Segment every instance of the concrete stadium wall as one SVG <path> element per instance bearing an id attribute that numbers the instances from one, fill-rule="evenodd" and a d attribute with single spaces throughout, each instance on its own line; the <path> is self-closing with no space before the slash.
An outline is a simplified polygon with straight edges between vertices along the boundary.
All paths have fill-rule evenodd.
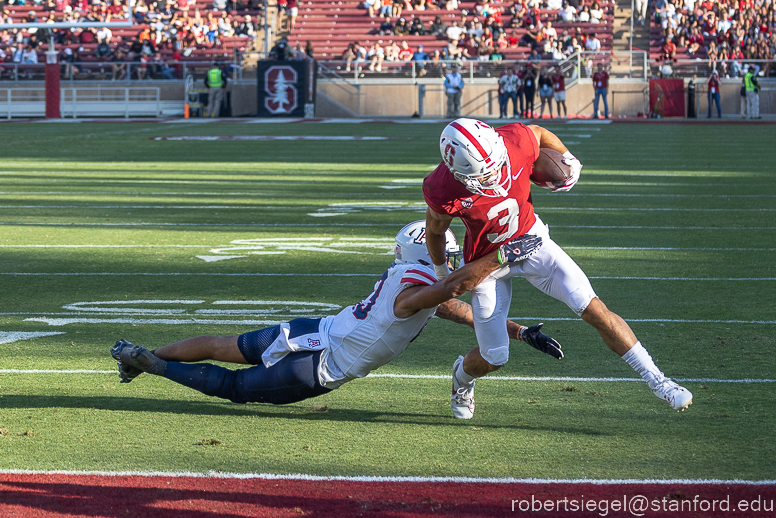
<path id="1" fill-rule="evenodd" d="M 420 85 L 410 84 L 363 83 L 359 86 L 360 97 L 332 83 L 318 82 L 318 91 L 324 95 L 316 108 L 316 117 L 349 117 L 355 114 L 367 117 L 408 117 L 420 111 L 418 90 Z M 608 100 L 611 117 L 634 116 L 640 113 L 648 113 L 648 83 L 642 80 L 626 79 L 613 79 L 609 89 Z M 466 84 L 462 98 L 462 115 L 487 118 L 498 117 L 499 110 L 495 83 Z M 567 91 L 567 106 L 570 113 L 592 116 L 594 92 L 591 80 L 582 80 Z M 423 100 L 423 117 L 444 117 L 446 110 L 446 97 L 439 83 L 425 83 L 426 94 Z M 740 115 L 740 80 L 723 80 L 721 95 L 723 115 Z M 760 94 L 760 112 L 765 115 L 776 115 L 776 83 L 771 80 L 762 80 L 763 90 Z M 705 117 L 708 108 L 705 81 L 698 85 L 699 95 L 697 104 L 698 114 Z M 603 111 L 603 105 L 598 108 Z M 535 99 L 538 103 L 538 94 Z"/>

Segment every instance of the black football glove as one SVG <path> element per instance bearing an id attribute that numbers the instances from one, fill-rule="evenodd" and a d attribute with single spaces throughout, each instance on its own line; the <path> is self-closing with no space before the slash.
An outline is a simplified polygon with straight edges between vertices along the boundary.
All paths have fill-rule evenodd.
<path id="1" fill-rule="evenodd" d="M 500 264 L 511 263 L 521 261 L 528 258 L 534 253 L 539 250 L 542 245 L 542 238 L 538 236 L 527 234 L 521 236 L 512 240 L 505 244 L 500 246 L 498 252 L 498 259 Z"/>
<path id="2" fill-rule="evenodd" d="M 520 335 L 520 339 L 540 351 L 550 355 L 557 359 L 562 359 L 564 355 L 561 349 L 561 345 L 553 338 L 546 335 L 541 332 L 542 322 L 540 324 L 522 329 Z"/>

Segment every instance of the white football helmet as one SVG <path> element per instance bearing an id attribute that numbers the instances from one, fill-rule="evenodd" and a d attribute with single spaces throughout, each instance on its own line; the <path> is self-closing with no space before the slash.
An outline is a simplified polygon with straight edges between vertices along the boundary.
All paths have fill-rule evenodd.
<path id="1" fill-rule="evenodd" d="M 399 264 L 414 263 L 421 263 L 429 266 L 433 266 L 432 260 L 427 251 L 426 242 L 425 221 L 416 221 L 407 225 L 396 235 L 394 252 L 395 256 L 395 263 Z M 453 268 L 457 268 L 462 252 L 452 231 L 448 229 L 445 234 L 446 240 L 446 255 Z"/>
<path id="2" fill-rule="evenodd" d="M 445 163 L 457 180 L 464 184 L 470 192 L 488 197 L 505 197 L 512 181 L 509 166 L 507 150 L 502 137 L 492 128 L 481 121 L 465 118 L 459 118 L 447 125 L 440 136 L 440 150 Z"/>

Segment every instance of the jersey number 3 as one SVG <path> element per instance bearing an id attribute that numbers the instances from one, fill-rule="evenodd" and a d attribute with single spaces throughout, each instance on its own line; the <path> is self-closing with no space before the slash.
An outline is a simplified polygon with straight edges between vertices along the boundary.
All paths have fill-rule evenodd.
<path id="1" fill-rule="evenodd" d="M 505 241 L 516 233 L 519 227 L 519 207 L 516 199 L 508 198 L 494 206 L 486 213 L 489 220 L 493 220 L 498 218 L 498 225 L 503 226 L 507 226 L 506 232 L 500 234 L 494 233 L 487 234 L 488 240 L 493 243 L 500 243 Z M 505 212 L 507 213 L 499 218 L 499 214 Z"/>

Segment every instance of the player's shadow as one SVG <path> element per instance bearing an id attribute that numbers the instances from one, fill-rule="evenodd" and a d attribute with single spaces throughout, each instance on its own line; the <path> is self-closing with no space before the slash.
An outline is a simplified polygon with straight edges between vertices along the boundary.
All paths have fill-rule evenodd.
<path id="1" fill-rule="evenodd" d="M 14 395 L 1 395 L 0 400 L 0 408 L 63 408 L 142 412 L 154 412 L 185 415 L 204 416 L 257 417 L 294 420 L 348 422 L 375 422 L 402 423 L 429 426 L 454 426 L 471 427 L 471 422 L 464 420 L 457 420 L 447 415 L 358 409 L 334 408 L 311 400 L 291 405 L 275 405 L 251 403 L 245 405 L 226 402 L 215 402 L 163 399 L 118 397 Z M 597 436 L 610 435 L 600 429 L 576 427 L 562 427 L 540 426 L 524 423 L 500 423 L 488 422 L 487 428 L 550 431 L 580 435 Z M 440 418 L 450 418 L 440 422 Z"/>

